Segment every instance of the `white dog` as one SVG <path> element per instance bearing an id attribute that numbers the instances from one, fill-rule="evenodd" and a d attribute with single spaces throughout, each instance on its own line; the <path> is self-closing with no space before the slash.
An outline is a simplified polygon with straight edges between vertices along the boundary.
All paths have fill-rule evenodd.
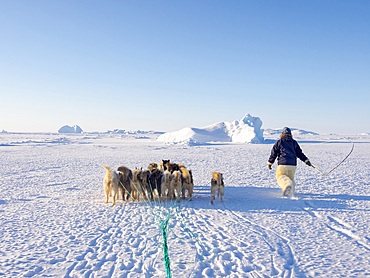
<path id="1" fill-rule="evenodd" d="M 113 170 L 107 166 L 103 165 L 105 166 L 102 167 L 106 169 L 106 174 L 103 181 L 105 197 L 106 197 L 106 203 L 108 203 L 109 196 L 110 197 L 112 197 L 112 207 L 113 205 L 114 207 L 116 198 L 118 198 L 119 178 L 117 173 Z"/>
<path id="2" fill-rule="evenodd" d="M 171 191 L 170 187 L 171 183 L 171 173 L 167 170 L 163 172 L 163 174 L 161 182 L 161 188 L 162 200 L 163 202 L 165 198 L 170 198 Z"/>
<path id="3" fill-rule="evenodd" d="M 215 199 L 215 194 L 217 191 L 217 196 L 218 198 L 220 194 L 221 196 L 221 202 L 223 201 L 224 191 L 224 183 L 222 173 L 216 172 L 212 172 L 211 187 L 211 204 L 213 204 L 213 202 Z"/>
<path id="4" fill-rule="evenodd" d="M 182 176 L 181 172 L 177 170 L 178 171 L 174 171 L 171 175 L 170 193 L 170 196 L 175 199 L 174 192 L 176 192 L 176 197 L 178 198 L 178 202 L 180 202 L 180 198 L 179 200 L 182 184 Z"/>

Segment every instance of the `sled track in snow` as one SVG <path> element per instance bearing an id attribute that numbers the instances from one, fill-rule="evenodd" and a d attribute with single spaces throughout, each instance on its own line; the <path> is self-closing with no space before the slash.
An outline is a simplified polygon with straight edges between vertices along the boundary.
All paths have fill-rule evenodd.
<path id="1" fill-rule="evenodd" d="M 195 233 L 203 233 L 217 235 L 210 240 L 217 252 L 215 261 L 217 261 L 218 256 L 228 252 L 220 251 L 217 245 L 217 240 L 226 241 L 232 241 L 239 242 L 243 247 L 237 248 L 235 243 L 230 244 L 237 250 L 244 253 L 244 257 L 240 262 L 246 265 L 246 271 L 242 271 L 238 274 L 246 273 L 247 277 L 263 277 L 263 273 L 267 271 L 270 273 L 270 277 L 293 277 L 295 272 L 296 262 L 294 253 L 292 248 L 289 244 L 289 240 L 268 228 L 251 221 L 232 210 L 227 207 L 223 201 L 222 206 L 224 208 L 217 209 L 217 203 L 213 206 L 222 219 L 227 219 L 229 227 L 225 227 L 223 221 L 209 221 L 206 215 L 201 215 L 194 221 L 199 228 L 195 227 Z M 251 251 L 255 246 L 246 247 L 244 252 L 245 245 L 251 242 L 255 242 L 254 244 L 261 245 L 256 242 L 265 242 L 266 246 L 262 252 L 258 250 Z M 187 210 L 195 210 L 189 214 L 198 213 L 198 211 L 187 206 Z M 206 226 L 208 231 L 203 231 Z M 215 262 L 215 266 L 220 266 Z M 258 257 L 253 260 L 252 257 Z M 252 251 L 254 255 L 251 255 Z M 201 219 L 203 216 L 204 220 Z"/>
<path id="2" fill-rule="evenodd" d="M 330 215 L 326 216 L 322 215 L 317 211 L 317 207 L 310 201 L 303 201 L 307 207 L 302 208 L 303 211 L 307 212 L 310 216 L 319 221 L 324 225 L 331 230 L 336 232 L 348 239 L 356 243 L 364 248 L 368 251 L 370 251 L 370 240 L 366 237 L 364 238 L 357 235 L 355 229 L 350 225 L 341 219 Z"/>
<path id="3" fill-rule="evenodd" d="M 270 264 L 267 268 L 265 264 L 260 264 L 261 258 L 255 259 L 249 247 L 248 238 L 250 238 L 247 232 L 240 232 L 236 237 L 231 228 L 226 226 L 214 219 L 215 215 L 209 215 L 204 212 L 192 207 L 186 207 L 183 212 L 191 217 L 185 221 L 188 223 L 186 224 L 194 234 L 200 237 L 202 242 L 206 243 L 205 248 L 196 247 L 196 261 L 192 262 L 195 266 L 190 274 L 181 276 L 190 278 L 201 277 L 233 277 L 236 275 L 242 277 L 263 277 L 263 272 L 270 270 Z M 240 230 L 240 223 L 236 220 L 232 220 L 237 229 L 235 231 Z M 217 216 L 225 217 L 224 211 L 218 210 Z M 270 274 L 278 273 L 277 269 L 273 269 Z M 228 218 L 236 216 L 228 214 Z M 207 246 L 213 246 L 208 249 Z"/>
<path id="4" fill-rule="evenodd" d="M 292 248 L 289 244 L 289 240 L 275 232 L 270 229 L 256 223 L 248 219 L 233 211 L 226 207 L 225 202 L 223 204 L 225 211 L 218 210 L 220 213 L 227 212 L 237 217 L 237 219 L 242 219 L 243 222 L 233 219 L 232 221 L 236 222 L 240 225 L 244 227 L 246 222 L 252 227 L 252 231 L 262 237 L 262 238 L 269 248 L 272 253 L 271 256 L 271 260 L 272 268 L 271 275 L 281 277 L 293 277 L 294 270 L 295 264 L 295 258 L 294 253 Z M 276 263 L 274 256 L 281 258 L 286 263 L 279 267 Z M 286 251 L 284 251 L 284 246 L 285 248 Z M 282 267 L 284 269 L 279 269 Z"/>

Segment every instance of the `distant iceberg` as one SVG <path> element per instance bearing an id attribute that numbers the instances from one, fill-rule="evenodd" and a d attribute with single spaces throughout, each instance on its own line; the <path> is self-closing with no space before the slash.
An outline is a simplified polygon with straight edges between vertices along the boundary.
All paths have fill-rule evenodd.
<path id="1" fill-rule="evenodd" d="M 310 131 L 308 131 L 295 128 L 290 128 L 292 132 L 293 137 L 297 136 L 306 135 L 318 135 L 320 134 Z M 283 129 L 281 128 L 279 129 L 265 129 L 264 132 L 264 136 L 276 135 L 280 135 L 281 134 Z"/>
<path id="2" fill-rule="evenodd" d="M 84 131 L 77 125 L 70 126 L 66 125 L 62 127 L 58 130 L 58 133 L 81 133 Z"/>
<path id="3" fill-rule="evenodd" d="M 187 127 L 177 131 L 165 133 L 159 136 L 157 140 L 162 142 L 171 143 L 205 144 L 205 143 L 220 142 L 249 143 L 259 144 L 264 142 L 262 124 L 262 122 L 259 117 L 254 117 L 247 113 L 240 121 L 224 122 L 217 123 L 201 128 L 195 128 Z"/>

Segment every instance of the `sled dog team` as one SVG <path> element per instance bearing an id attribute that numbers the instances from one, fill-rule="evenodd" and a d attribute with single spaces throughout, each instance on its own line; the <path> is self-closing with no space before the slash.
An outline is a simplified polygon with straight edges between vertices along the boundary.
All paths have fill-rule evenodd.
<path id="1" fill-rule="evenodd" d="M 149 200 L 153 200 L 155 193 L 160 201 L 164 201 L 170 199 L 175 199 L 180 203 L 180 197 L 185 200 L 185 193 L 188 192 L 188 196 L 192 201 L 194 187 L 192 171 L 187 169 L 183 164 L 179 164 L 171 163 L 170 160 L 162 160 L 160 164 L 153 163 L 149 164 L 148 169 L 136 168 L 132 170 L 124 166 L 118 167 L 117 172 L 107 166 L 103 166 L 106 170 L 106 174 L 103 181 L 106 203 L 108 203 L 109 197 L 112 197 L 112 206 L 119 197 L 119 191 L 121 191 L 122 199 L 128 201 L 130 197 L 134 201 L 140 201 L 140 198 Z M 224 186 L 222 174 L 218 172 L 212 172 L 213 176 L 211 182 L 211 204 L 215 198 L 215 193 L 218 192 L 217 197 L 221 194 L 221 202 L 224 194 Z"/>
<path id="2" fill-rule="evenodd" d="M 140 195 L 143 196 L 146 194 L 153 200 L 153 193 L 155 189 L 159 197 L 163 202 L 165 197 L 170 198 L 176 198 L 179 200 L 181 190 L 183 200 L 185 197 L 185 190 L 187 190 L 191 201 L 194 187 L 193 182 L 192 172 L 187 170 L 185 166 L 181 164 L 170 163 L 170 160 L 162 160 L 159 166 L 154 163 L 150 164 L 147 170 L 137 169 L 132 171 L 123 166 L 118 168 L 118 174 L 108 167 L 103 166 L 107 171 L 104 181 L 104 189 L 107 203 L 109 197 L 113 196 L 113 206 L 115 203 L 115 199 L 118 198 L 118 189 L 121 188 L 123 200 L 125 200 L 125 191 L 134 199 L 139 200 Z M 276 173 L 276 179 L 278 184 L 282 190 L 283 196 L 294 196 L 296 184 L 294 179 L 297 166 L 297 158 L 304 162 L 307 166 L 314 167 L 308 158 L 303 152 L 296 140 L 293 139 L 292 132 L 289 127 L 284 127 L 280 136 L 280 139 L 276 141 L 271 151 L 267 167 L 271 170 L 276 158 L 278 162 Z M 224 185 L 222 173 L 216 172 L 212 172 L 211 187 L 211 205 L 215 199 L 215 194 L 217 191 L 217 198 L 220 194 L 223 201 L 224 189 Z"/>
<path id="3" fill-rule="evenodd" d="M 147 170 L 137 169 L 132 171 L 123 166 L 118 168 L 118 174 L 114 171 L 107 167 L 103 166 L 107 171 L 104 181 L 104 189 L 107 203 L 109 197 L 113 196 L 113 206 L 115 203 L 115 199 L 118 198 L 118 190 L 121 189 L 123 200 L 125 199 L 125 191 L 135 200 L 139 200 L 140 196 L 148 195 L 153 201 L 153 193 L 156 189 L 158 196 L 163 202 L 165 198 L 176 198 L 179 200 L 181 190 L 182 198 L 185 199 L 185 190 L 187 190 L 191 201 L 194 187 L 193 182 L 192 172 L 187 170 L 185 166 L 181 164 L 170 163 L 170 160 L 163 160 L 159 165 L 154 163 L 150 164 Z M 280 139 L 276 141 L 271 151 L 267 167 L 271 170 L 276 158 L 278 162 L 276 173 L 276 179 L 278 184 L 282 190 L 283 196 L 294 196 L 296 184 L 294 179 L 297 166 L 297 157 L 308 166 L 315 168 L 307 157 L 303 152 L 296 140 L 293 139 L 292 132 L 289 127 L 284 127 L 280 136 Z M 211 204 L 215 199 L 215 195 L 217 191 L 217 198 L 220 194 L 223 201 L 224 189 L 224 184 L 222 174 L 218 172 L 212 172 L 211 187 Z M 126 196 L 127 201 L 129 196 Z"/>

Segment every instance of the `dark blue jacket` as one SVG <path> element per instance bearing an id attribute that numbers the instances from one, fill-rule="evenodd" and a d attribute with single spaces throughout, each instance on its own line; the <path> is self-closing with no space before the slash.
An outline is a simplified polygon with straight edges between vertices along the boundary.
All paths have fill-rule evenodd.
<path id="1" fill-rule="evenodd" d="M 272 149 L 270 157 L 268 161 L 272 164 L 273 164 L 276 158 L 278 158 L 278 165 L 292 165 L 296 166 L 297 164 L 297 157 L 304 162 L 308 159 L 303 153 L 300 147 L 296 141 L 290 136 L 288 135 L 284 135 L 276 142 Z"/>

